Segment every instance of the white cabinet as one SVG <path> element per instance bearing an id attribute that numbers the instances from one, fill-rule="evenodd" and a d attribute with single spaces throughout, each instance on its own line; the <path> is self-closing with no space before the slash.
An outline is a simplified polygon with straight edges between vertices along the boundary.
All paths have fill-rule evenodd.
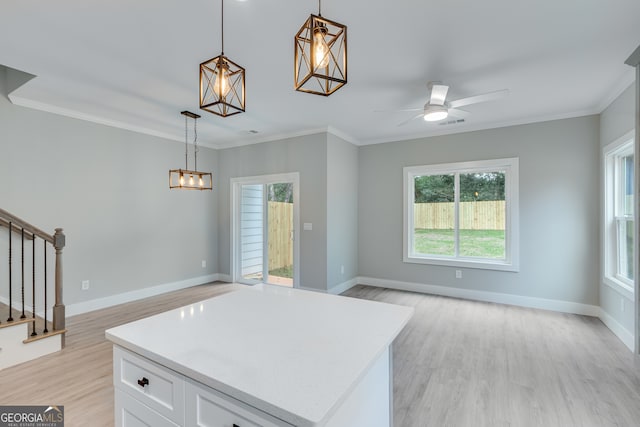
<path id="1" fill-rule="evenodd" d="M 178 424 L 182 424 L 184 417 L 184 378 L 178 374 L 166 368 L 136 354 L 114 345 L 113 359 L 114 385 L 116 391 L 121 391 L 131 396 L 156 412 Z"/>
<path id="2" fill-rule="evenodd" d="M 289 424 L 206 386 L 202 385 L 152 361 L 115 345 L 113 355 L 115 398 L 115 426 L 120 427 L 177 427 L 181 426 L 216 427 L 294 427 Z"/>
<path id="3" fill-rule="evenodd" d="M 119 427 L 179 427 L 178 425 L 169 420 L 131 396 L 124 391 L 116 389 L 115 394 L 115 425 Z"/>
<path id="4" fill-rule="evenodd" d="M 291 427 L 291 425 L 268 415 L 220 393 L 210 388 L 188 380 L 185 392 L 186 422 L 185 426 L 214 427 Z"/>

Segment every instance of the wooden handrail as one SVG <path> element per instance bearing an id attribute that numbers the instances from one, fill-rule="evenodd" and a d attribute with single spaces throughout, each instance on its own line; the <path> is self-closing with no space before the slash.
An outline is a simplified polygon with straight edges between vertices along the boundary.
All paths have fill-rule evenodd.
<path id="1" fill-rule="evenodd" d="M 9 227 L 9 221 L 6 220 L 2 218 L 0 218 L 0 227 Z M 34 239 L 34 235 L 25 230 L 25 238 L 29 239 L 27 240 L 32 240 Z M 19 233 L 21 229 L 17 228 L 13 230 L 15 233 Z"/>
<path id="2" fill-rule="evenodd" d="M 6 226 L 10 231 L 20 232 L 22 239 L 21 257 L 22 271 L 21 299 L 23 318 L 25 305 L 24 290 L 24 239 L 33 239 L 32 255 L 34 260 L 32 277 L 33 281 L 32 287 L 34 296 L 33 301 L 33 336 L 37 335 L 35 331 L 35 242 L 37 236 L 44 241 L 44 302 L 44 333 L 48 333 L 46 324 L 47 300 L 46 296 L 47 290 L 47 271 L 46 242 L 50 243 L 55 250 L 55 303 L 53 307 L 53 333 L 66 330 L 66 319 L 65 306 L 63 302 L 63 284 L 62 253 L 66 243 L 66 238 L 61 227 L 56 229 L 53 235 L 49 234 L 8 212 L 0 208 L 0 226 Z M 11 247 L 11 234 L 9 240 L 9 312 L 11 313 L 12 302 L 11 293 L 12 288 L 11 277 L 12 252 Z M 63 333 L 60 340 L 63 348 L 65 345 L 65 335 Z M 14 321 L 10 313 L 7 322 Z"/>
<path id="3" fill-rule="evenodd" d="M 24 230 L 33 235 L 37 236 L 46 241 L 54 245 L 54 237 L 38 228 L 0 208 L 0 220 L 4 220 L 7 224 L 6 225 L 10 222 L 15 226 Z"/>

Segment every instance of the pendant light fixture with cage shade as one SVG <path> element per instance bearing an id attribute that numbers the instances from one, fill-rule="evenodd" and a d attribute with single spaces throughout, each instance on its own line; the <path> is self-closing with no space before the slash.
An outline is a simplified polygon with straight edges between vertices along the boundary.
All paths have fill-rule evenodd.
<path id="1" fill-rule="evenodd" d="M 311 14 L 294 38 L 295 48 L 294 56 L 295 60 L 294 67 L 294 86 L 297 91 L 329 96 L 347 83 L 347 26 L 322 17 L 320 0 L 318 0 L 318 15 Z"/>
<path id="2" fill-rule="evenodd" d="M 224 0 L 221 0 L 221 21 L 222 47 L 220 55 L 204 62 L 200 64 L 200 76 L 199 80 L 200 86 L 200 108 L 204 110 L 220 116 L 225 117 L 241 113 L 245 111 L 245 69 L 229 59 L 224 53 Z"/>

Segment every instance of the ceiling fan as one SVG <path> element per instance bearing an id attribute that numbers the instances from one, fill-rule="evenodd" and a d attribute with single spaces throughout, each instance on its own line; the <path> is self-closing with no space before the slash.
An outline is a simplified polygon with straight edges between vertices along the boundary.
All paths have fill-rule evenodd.
<path id="1" fill-rule="evenodd" d="M 427 86 L 429 90 L 428 95 L 428 99 L 423 108 L 419 108 L 400 110 L 398 111 L 421 111 L 419 114 L 397 125 L 400 126 L 404 125 L 415 119 L 422 117 L 426 122 L 436 122 L 441 121 L 450 116 L 458 118 L 466 118 L 470 113 L 464 110 L 458 108 L 473 104 L 495 100 L 503 97 L 509 94 L 509 90 L 505 89 L 473 96 L 450 101 L 447 101 L 447 97 L 449 86 L 433 82 L 429 82 Z"/>

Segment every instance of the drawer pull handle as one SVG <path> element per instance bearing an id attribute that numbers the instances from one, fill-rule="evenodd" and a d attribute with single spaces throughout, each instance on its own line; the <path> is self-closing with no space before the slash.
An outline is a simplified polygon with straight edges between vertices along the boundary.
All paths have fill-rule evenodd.
<path id="1" fill-rule="evenodd" d="M 144 378 L 137 380 L 138 385 L 144 388 L 147 385 L 149 385 L 149 381 L 146 377 L 142 377 Z"/>

